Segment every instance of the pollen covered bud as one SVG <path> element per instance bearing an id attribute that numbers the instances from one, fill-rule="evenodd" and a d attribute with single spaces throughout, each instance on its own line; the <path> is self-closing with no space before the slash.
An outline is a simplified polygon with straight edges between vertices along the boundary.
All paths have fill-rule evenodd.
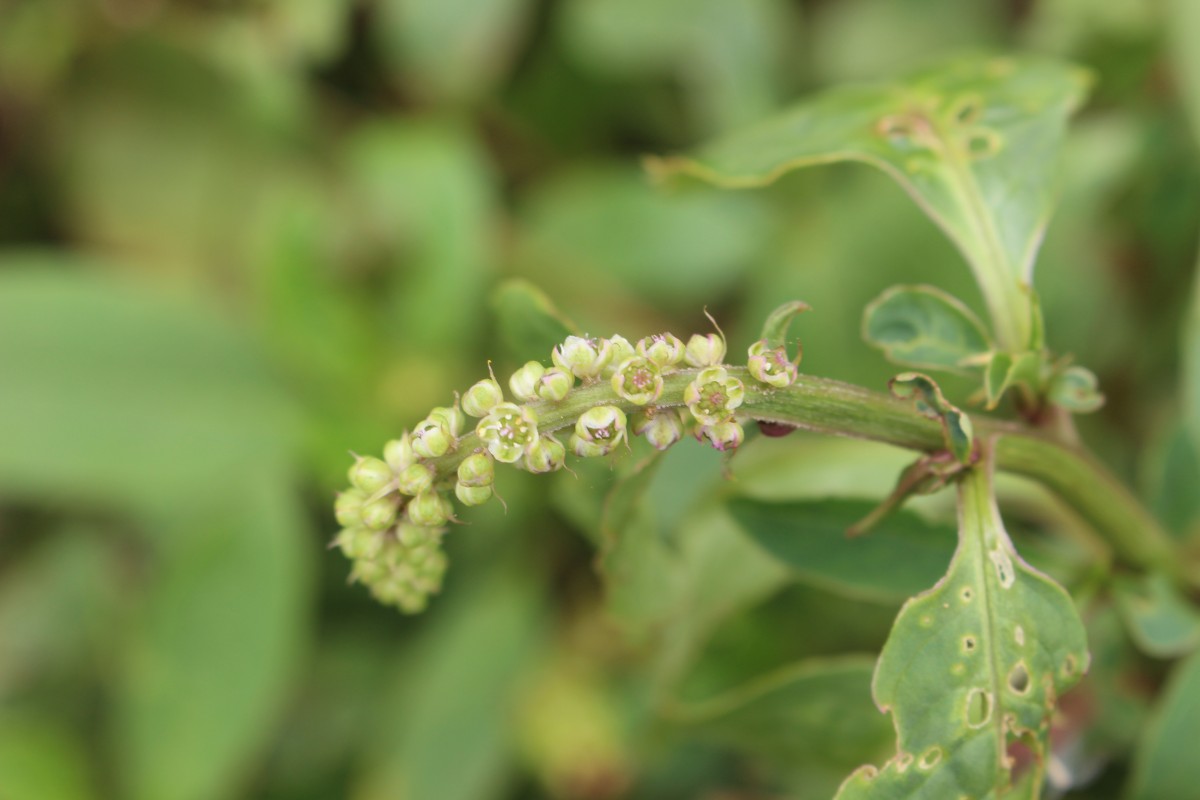
<path id="1" fill-rule="evenodd" d="M 642 338 L 637 345 L 637 350 L 639 354 L 648 359 L 664 370 L 668 370 L 678 364 L 684 358 L 685 348 L 681 340 L 669 332 Z"/>
<path id="2" fill-rule="evenodd" d="M 421 422 L 414 430 L 412 436 L 412 447 L 414 454 L 421 458 L 437 458 L 449 452 L 455 442 L 455 435 L 444 417 L 431 415 Z"/>
<path id="3" fill-rule="evenodd" d="M 658 399 L 662 392 L 664 384 L 660 367 L 648 357 L 633 357 L 622 363 L 611 378 L 612 389 L 621 397 L 637 405 L 645 405 Z"/>
<path id="4" fill-rule="evenodd" d="M 610 352 L 610 360 L 600 375 L 605 378 L 610 378 L 625 361 L 636 356 L 637 352 L 635 348 L 630 342 L 620 335 L 615 335 L 607 339 Z"/>
<path id="5" fill-rule="evenodd" d="M 569 335 L 563 343 L 555 347 L 552 353 L 552 360 L 557 367 L 583 380 L 593 379 L 599 376 L 612 361 L 612 349 L 610 341 L 606 339 L 594 339 Z"/>
<path id="6" fill-rule="evenodd" d="M 504 401 L 503 391 L 499 384 L 491 377 L 477 382 L 466 391 L 461 400 L 462 410 L 470 416 L 480 418 L 486 416 L 495 406 Z"/>
<path id="7" fill-rule="evenodd" d="M 623 411 L 614 406 L 598 406 L 588 410 L 578 419 L 575 428 L 575 433 L 571 440 L 573 451 L 578 455 L 586 457 L 611 453 L 627 436 L 627 418 Z"/>
<path id="8" fill-rule="evenodd" d="M 552 435 L 540 436 L 538 441 L 526 453 L 523 464 L 526 470 L 535 474 L 543 474 L 559 470 L 565 465 L 565 447 Z"/>
<path id="9" fill-rule="evenodd" d="M 432 486 L 435 475 L 435 471 L 432 466 L 421 463 L 414 463 L 397 475 L 396 479 L 397 487 L 401 493 L 411 496 L 417 495 L 426 491 Z"/>
<path id="10" fill-rule="evenodd" d="M 538 383 L 537 394 L 541 399 L 554 402 L 562 401 L 574 386 L 575 378 L 571 372 L 556 367 L 545 371 Z"/>
<path id="11" fill-rule="evenodd" d="M 633 418 L 632 429 L 635 434 L 644 436 L 651 445 L 660 451 L 664 451 L 682 438 L 684 431 L 684 426 L 679 414 L 675 409 L 667 408 L 658 408 L 648 412 L 640 412 Z"/>
<path id="12" fill-rule="evenodd" d="M 513 463 L 519 460 L 530 447 L 538 441 L 537 418 L 531 409 L 509 403 L 500 403 L 477 426 L 476 431 L 490 453 L 496 460 L 506 463 Z"/>
<path id="13" fill-rule="evenodd" d="M 742 404 L 744 397 L 744 386 L 738 379 L 729 376 L 724 367 L 710 367 L 702 370 L 684 391 L 684 400 L 695 419 L 702 425 L 715 425 L 728 419 L 734 410 Z"/>
<path id="14" fill-rule="evenodd" d="M 537 389 L 546 369 L 539 361 L 529 361 L 511 376 L 509 382 L 510 390 L 517 399 L 523 401 L 530 401 L 538 399 Z"/>
<path id="15" fill-rule="evenodd" d="M 736 449 L 743 443 L 745 436 L 743 427 L 732 417 L 713 425 L 704 425 L 699 428 L 696 433 L 698 440 L 707 440 L 716 450 L 724 452 Z"/>
<path id="16" fill-rule="evenodd" d="M 710 333 L 706 335 L 693 334 L 687 344 L 684 356 L 686 363 L 694 367 L 702 367 L 716 366 L 722 363 L 726 353 L 726 344 L 723 337 L 715 333 Z"/>
<path id="17" fill-rule="evenodd" d="M 789 386 L 796 380 L 798 373 L 796 364 L 789 359 L 784 347 L 769 348 L 765 340 L 759 340 L 748 348 L 748 370 L 755 379 L 765 384 L 778 388 Z"/>
<path id="18" fill-rule="evenodd" d="M 386 463 L 378 458 L 370 457 L 358 457 L 356 462 L 350 469 L 348 475 L 350 483 L 356 488 L 370 495 L 384 489 L 393 479 L 392 472 Z"/>
<path id="19" fill-rule="evenodd" d="M 406 431 L 400 438 L 392 440 L 386 443 L 383 450 L 384 460 L 393 473 L 399 473 L 416 462 L 416 455 L 413 451 L 411 437 Z"/>
<path id="20" fill-rule="evenodd" d="M 448 499 L 436 491 L 427 491 L 418 495 L 411 500 L 407 507 L 408 518 L 415 525 L 426 527 L 438 527 L 444 525 L 449 519 L 453 510 Z"/>

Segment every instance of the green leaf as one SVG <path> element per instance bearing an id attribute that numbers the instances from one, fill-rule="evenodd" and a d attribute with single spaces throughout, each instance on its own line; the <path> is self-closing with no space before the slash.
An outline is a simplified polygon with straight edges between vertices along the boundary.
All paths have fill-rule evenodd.
<path id="1" fill-rule="evenodd" d="M 947 447 L 962 464 L 970 463 L 974 446 L 973 427 L 969 417 L 946 400 L 935 381 L 919 373 L 902 373 L 891 380 L 888 385 L 895 396 L 902 399 L 911 397 L 918 411 L 941 421 Z"/>
<path id="2" fill-rule="evenodd" d="M 1133 771 L 1127 794 L 1128 800 L 1192 800 L 1200 783 L 1200 759 L 1195 758 L 1196 742 L 1200 740 L 1200 654 L 1195 654 L 1176 666 L 1166 689 L 1160 696 L 1154 719 L 1145 729 L 1134 756 Z"/>
<path id="3" fill-rule="evenodd" d="M 985 390 L 988 410 L 995 409 L 1006 391 L 1013 386 L 1022 385 L 1036 391 L 1041 384 L 1040 373 L 1043 357 L 1039 352 L 1027 351 L 1017 354 L 1002 352 L 993 353 L 985 371 Z"/>
<path id="4" fill-rule="evenodd" d="M 869 344 L 883 351 L 888 360 L 901 365 L 922 369 L 940 369 L 959 371 L 987 353 L 992 348 L 987 335 L 975 315 L 960 301 L 936 287 L 922 286 L 898 286 L 887 290 L 865 308 L 861 335 Z"/>
<path id="5" fill-rule="evenodd" d="M 864 766 L 849 777 L 838 793 L 839 800 L 859 798 L 994 798 L 1002 795 L 1010 780 L 1006 749 L 1018 740 L 1033 751 L 1036 765 L 1029 783 L 1037 787 L 1047 751 L 1050 724 L 1057 698 L 1079 680 L 1088 665 L 1085 631 L 1070 596 L 1052 580 L 1028 566 L 1016 553 L 996 510 L 988 468 L 978 467 L 969 471 L 960 484 L 960 541 L 946 576 L 931 589 L 905 603 L 879 659 L 872 687 L 877 705 L 892 715 L 897 734 L 897 753 L 882 767 Z"/>
<path id="6" fill-rule="evenodd" d="M 41 718 L 25 714 L 0 711 L 0 775 L 3 783 L 0 794 L 5 800 L 86 800 L 97 797 L 81 732 L 62 728 Z"/>
<path id="7" fill-rule="evenodd" d="M 731 515 L 754 542 L 783 563 L 796 578 L 844 595 L 886 603 L 900 602 L 935 582 L 945 571 L 953 549 L 954 534 L 950 527 L 931 524 L 909 511 L 899 511 L 883 520 L 868 536 L 847 538 L 846 530 L 874 510 L 872 501 L 837 499 L 773 502 L 734 498 L 728 505 Z"/>
<path id="8" fill-rule="evenodd" d="M 1200 646 L 1200 614 L 1165 575 L 1154 574 L 1135 577 L 1119 577 L 1114 580 L 1113 591 L 1117 608 L 1130 634 L 1140 649 L 1149 655 L 1160 658 L 1174 658 L 1187 654 Z"/>
<path id="9" fill-rule="evenodd" d="M 531 283 L 521 279 L 510 279 L 498 286 L 491 296 L 491 306 L 499 328 L 502 341 L 511 359 L 517 364 L 523 364 L 530 360 L 547 362 L 554 347 L 562 343 L 567 336 L 578 333 L 578 327 L 564 315 L 547 295 Z"/>
<path id="10" fill-rule="evenodd" d="M 649 168 L 658 175 L 685 173 L 727 187 L 761 186 L 796 168 L 849 160 L 861 161 L 882 169 L 898 181 L 953 240 L 968 260 L 984 295 L 998 345 L 1004 349 L 1023 349 L 1029 345 L 1032 325 L 1029 299 L 1022 287 L 1031 284 L 1034 258 L 1054 202 L 1053 182 L 1068 115 L 1080 104 L 1087 85 L 1086 74 L 1077 68 L 1041 57 L 1001 58 L 970 57 L 917 73 L 897 84 L 840 87 L 825 92 L 773 120 L 724 138 L 689 156 L 650 161 Z"/>
<path id="11" fill-rule="evenodd" d="M 793 319 L 800 314 L 811 310 L 808 304 L 798 300 L 786 303 L 778 307 L 769 314 L 764 323 L 760 339 L 764 340 L 770 348 L 787 347 L 787 332 Z"/>
<path id="12" fill-rule="evenodd" d="M 1089 369 L 1073 365 L 1057 375 L 1052 379 L 1047 392 L 1049 399 L 1056 404 L 1074 413 L 1089 413 L 1097 410 L 1104 405 L 1105 397 L 1098 390 L 1098 382 L 1096 377 Z"/>

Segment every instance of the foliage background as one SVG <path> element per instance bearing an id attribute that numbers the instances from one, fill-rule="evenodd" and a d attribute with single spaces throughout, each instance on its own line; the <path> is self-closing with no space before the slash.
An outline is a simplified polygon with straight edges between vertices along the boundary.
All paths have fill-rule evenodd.
<path id="1" fill-rule="evenodd" d="M 1197 455 L 1180 429 L 1181 414 L 1200 416 L 1200 390 L 1180 404 L 1180 367 L 1200 204 L 1195 121 L 1200 120 L 1200 20 L 1188 3 L 1127 0 L 360 0 L 6 0 L 0 4 L 0 799 L 412 798 L 417 800 L 827 797 L 851 767 L 887 751 L 891 729 L 869 704 L 870 654 L 880 648 L 900 599 L 867 596 L 785 568 L 755 548 L 704 494 L 857 498 L 881 495 L 905 458 L 882 447 L 795 437 L 748 446 L 729 485 L 716 458 L 685 447 L 653 477 L 657 513 L 600 502 L 629 467 L 589 469 L 541 483 L 501 477 L 508 506 L 472 510 L 451 537 L 448 585 L 426 616 L 403 619 L 345 584 L 346 562 L 324 548 L 336 531 L 329 509 L 352 450 L 368 452 L 484 374 L 538 356 L 512 335 L 513 278 L 539 285 L 584 331 L 627 335 L 706 330 L 705 306 L 743 348 L 770 307 L 797 296 L 816 309 L 801 321 L 806 371 L 882 388 L 890 369 L 856 335 L 863 305 L 894 282 L 932 282 L 980 305 L 958 254 L 885 177 L 851 166 L 805 172 L 762 192 L 656 191 L 639 172 L 639 156 L 683 149 L 835 82 L 887 78 L 932 58 L 978 47 L 1062 54 L 1097 72 L 1095 97 L 1072 129 L 1061 206 L 1038 270 L 1051 343 L 1097 371 L 1110 403 L 1084 426 L 1086 438 L 1180 536 L 1197 535 Z M 1073 523 L 1029 487 L 1010 486 L 1024 550 L 1088 600 L 1095 670 L 1080 694 L 1089 733 L 1071 732 L 1070 770 L 1098 779 L 1070 797 L 1119 797 L 1131 771 L 1128 750 L 1173 746 L 1153 708 L 1171 664 L 1133 654 L 1104 596 L 1092 597 L 1087 554 L 1044 534 Z M 613 526 L 638 531 L 657 546 L 613 554 Z M 605 594 L 594 566 L 598 546 L 616 588 Z"/>

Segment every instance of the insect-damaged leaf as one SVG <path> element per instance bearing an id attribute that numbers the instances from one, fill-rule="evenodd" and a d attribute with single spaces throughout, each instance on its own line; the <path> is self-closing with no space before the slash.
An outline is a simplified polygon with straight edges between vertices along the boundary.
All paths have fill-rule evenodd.
<path id="1" fill-rule="evenodd" d="M 903 399 L 912 399 L 918 412 L 941 421 L 947 448 L 963 465 L 969 463 L 974 446 L 974 433 L 970 417 L 947 401 L 936 382 L 921 373 L 908 372 L 898 375 L 890 381 L 889 386 L 894 396 Z"/>
<path id="2" fill-rule="evenodd" d="M 863 319 L 863 338 L 874 347 L 879 348 L 891 362 L 909 367 L 960 371 L 972 361 L 985 355 L 992 348 L 980 322 L 970 310 L 957 299 L 934 286 L 893 286 L 866 307 Z"/>
<path id="3" fill-rule="evenodd" d="M 864 765 L 842 785 L 836 800 L 998 798 L 1013 781 L 1025 784 L 1036 797 L 1047 748 L 1050 722 L 1058 696 L 1074 684 L 1089 665 L 1084 629 L 1070 596 L 1052 580 L 1028 566 L 1015 552 L 995 506 L 988 469 L 982 464 L 966 474 L 959 488 L 959 545 L 946 576 L 930 590 L 908 601 L 900 612 L 877 666 L 872 688 L 877 705 L 892 716 L 897 733 L 897 753 L 880 768 Z M 1016 741 L 1033 751 L 1032 773 L 1014 774 L 1007 752 Z"/>

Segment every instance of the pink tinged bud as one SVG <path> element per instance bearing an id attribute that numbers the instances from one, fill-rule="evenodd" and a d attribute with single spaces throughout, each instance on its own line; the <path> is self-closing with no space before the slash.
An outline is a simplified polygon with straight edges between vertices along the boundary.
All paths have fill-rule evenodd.
<path id="1" fill-rule="evenodd" d="M 684 358 L 685 348 L 682 342 L 671 333 L 662 333 L 643 338 L 637 345 L 637 350 L 639 354 L 653 362 L 661 368 L 667 370 L 678 364 Z"/>
<path id="2" fill-rule="evenodd" d="M 612 361 L 612 346 L 608 339 L 594 339 L 576 336 L 568 336 L 566 340 L 552 350 L 552 360 L 557 367 L 574 375 L 582 380 L 589 380 L 598 377 Z"/>
<path id="3" fill-rule="evenodd" d="M 506 463 L 515 463 L 538 441 L 537 418 L 531 409 L 510 403 L 502 403 L 497 406 L 477 426 L 476 431 L 490 453 L 496 460 Z"/>
<path id="4" fill-rule="evenodd" d="M 428 491 L 414 497 L 408 504 L 407 509 L 408 518 L 413 524 L 428 527 L 436 527 L 446 524 L 450 517 L 453 510 L 448 499 L 434 491 Z"/>
<path id="5" fill-rule="evenodd" d="M 729 376 L 724 367 L 710 367 L 702 370 L 685 390 L 684 399 L 694 418 L 703 425 L 715 425 L 725 420 L 742 404 L 744 397 L 744 386 L 740 381 Z"/>
<path id="6" fill-rule="evenodd" d="M 416 462 L 416 456 L 413 450 L 410 435 L 406 432 L 398 439 L 391 440 L 385 445 L 383 453 L 385 462 L 394 473 L 399 473 Z"/>
<path id="7" fill-rule="evenodd" d="M 455 493 L 460 502 L 467 506 L 478 506 L 487 502 L 493 495 L 493 489 L 491 485 L 479 486 L 469 486 L 460 482 L 456 484 Z"/>
<path id="8" fill-rule="evenodd" d="M 538 385 L 537 393 L 540 398 L 547 401 L 556 402 L 563 400 L 574 386 L 575 378 L 573 374 L 560 368 L 556 367 L 548 370 L 542 375 Z"/>
<path id="9" fill-rule="evenodd" d="M 653 413 L 641 412 L 633 419 L 633 432 L 646 438 L 657 450 L 664 451 L 682 438 L 684 431 L 684 425 L 675 409 L 666 408 L 654 409 Z"/>
<path id="10" fill-rule="evenodd" d="M 486 416 L 495 406 L 504 401 L 503 391 L 498 383 L 490 378 L 479 381 L 467 390 L 461 401 L 462 410 L 470 416 L 480 418 Z"/>
<path id="11" fill-rule="evenodd" d="M 529 450 L 525 455 L 523 465 L 527 471 L 536 474 L 542 474 L 557 471 L 565 465 L 565 448 L 553 435 L 543 435 Z"/>
<path id="12" fill-rule="evenodd" d="M 575 434 L 579 440 L 595 445 L 605 453 L 610 452 L 627 439 L 627 418 L 623 411 L 614 406 L 598 406 L 588 410 L 578 419 L 575 428 Z"/>
<path id="13" fill-rule="evenodd" d="M 785 347 L 769 348 L 765 340 L 761 340 L 751 345 L 749 349 L 748 370 L 755 379 L 767 385 L 779 388 L 789 386 L 796 380 L 798 373 L 796 365 L 788 358 Z"/>
<path id="14" fill-rule="evenodd" d="M 494 481 L 494 461 L 490 455 L 483 453 L 473 453 L 461 462 L 458 468 L 457 473 L 459 483 L 472 487 L 490 486 Z"/>
<path id="15" fill-rule="evenodd" d="M 741 425 L 731 417 L 714 425 L 704 425 L 698 431 L 698 437 L 706 440 L 716 449 L 723 452 L 734 450 L 744 442 L 744 431 Z"/>
<path id="16" fill-rule="evenodd" d="M 382 530 L 391 526 L 396 520 L 398 509 L 398 503 L 396 498 L 394 496 L 380 498 L 369 501 L 362 506 L 360 514 L 363 525 L 374 530 Z"/>
<path id="17" fill-rule="evenodd" d="M 368 495 L 360 489 L 350 489 L 338 494 L 335 503 L 335 516 L 339 524 L 344 527 L 350 527 L 360 524 L 360 516 L 362 505 L 366 502 Z"/>
<path id="18" fill-rule="evenodd" d="M 723 337 L 715 333 L 710 333 L 706 335 L 695 334 L 691 336 L 686 347 L 684 358 L 690 366 L 702 368 L 721 364 L 726 354 L 726 344 Z"/>
<path id="19" fill-rule="evenodd" d="M 511 376 L 509 382 L 510 390 L 517 399 L 523 401 L 530 401 L 538 399 L 537 390 L 541 379 L 546 369 L 542 364 L 536 361 L 529 361 Z"/>
<path id="20" fill-rule="evenodd" d="M 623 337 L 619 335 L 615 335 L 607 339 L 610 353 L 610 360 L 600 375 L 605 378 L 610 378 L 625 361 L 636 356 L 637 352 L 634 346 Z"/>
<path id="21" fill-rule="evenodd" d="M 414 496 L 428 490 L 432 485 L 436 473 L 432 466 L 421 463 L 415 463 L 397 475 L 396 481 L 399 491 L 405 495 Z"/>
<path id="22" fill-rule="evenodd" d="M 623 398 L 637 405 L 645 405 L 658 399 L 662 392 L 664 384 L 660 367 L 647 357 L 634 357 L 625 361 L 612 376 L 611 383 L 614 391 Z"/>
<path id="23" fill-rule="evenodd" d="M 357 461 L 350 469 L 348 475 L 350 482 L 353 486 L 369 495 L 373 494 L 385 488 L 393 479 L 392 472 L 386 463 L 378 458 L 370 457 L 358 457 Z"/>

